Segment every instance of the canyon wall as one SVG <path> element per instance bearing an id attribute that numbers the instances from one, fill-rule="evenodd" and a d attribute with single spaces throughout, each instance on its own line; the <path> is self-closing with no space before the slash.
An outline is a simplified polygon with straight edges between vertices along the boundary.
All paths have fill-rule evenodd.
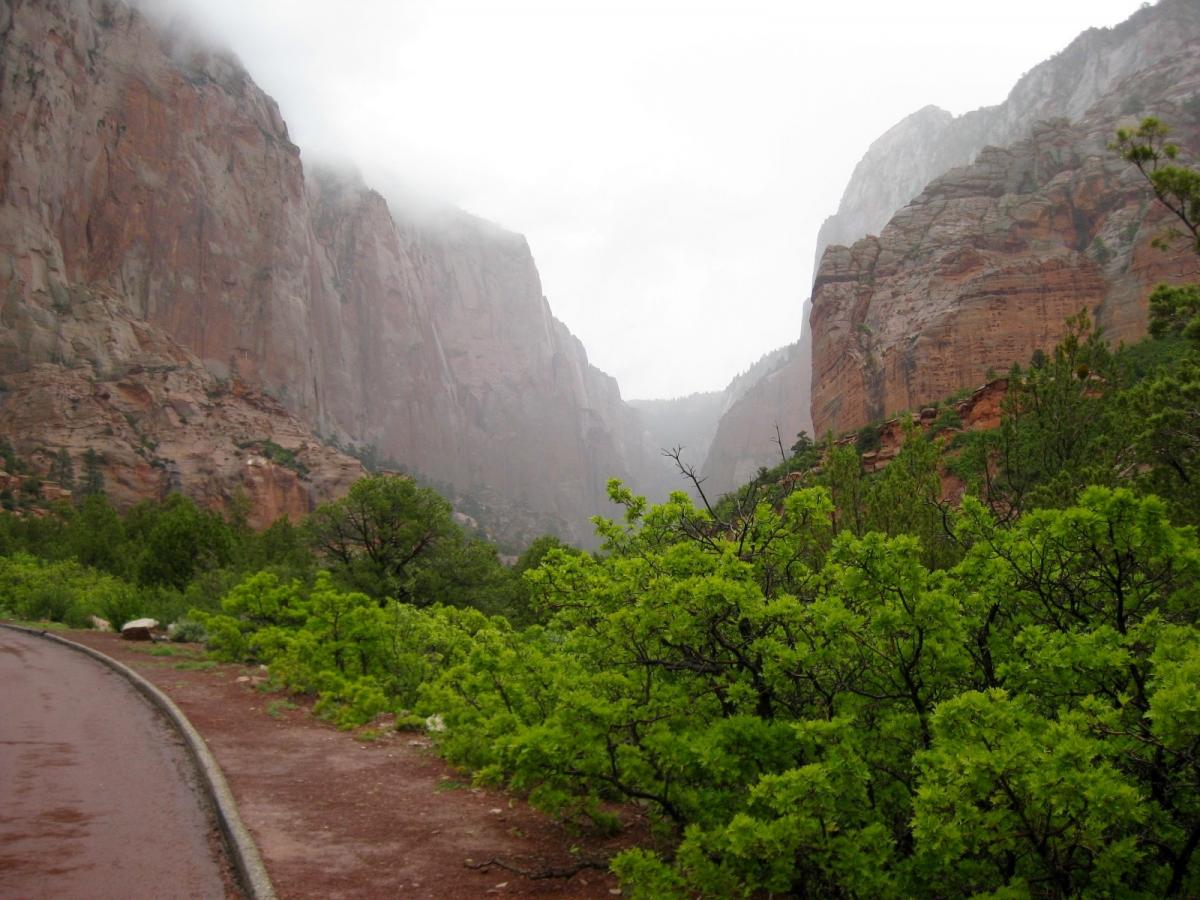
<path id="1" fill-rule="evenodd" d="M 769 352 L 731 380 L 724 389 L 667 400 L 637 400 L 629 401 L 641 414 L 648 442 L 659 454 L 657 477 L 649 480 L 650 495 L 660 500 L 672 491 L 684 491 L 699 500 L 693 485 L 680 473 L 674 461 L 662 455 L 661 451 L 681 447 L 680 461 L 693 468 L 703 480 L 702 489 L 711 501 L 753 477 L 761 466 L 773 467 L 780 459 L 776 430 L 786 449 L 793 444 L 800 429 L 811 431 L 806 405 L 800 402 L 801 390 L 806 401 L 809 366 L 800 364 L 804 350 L 803 345 L 794 344 Z"/>
<path id="2" fill-rule="evenodd" d="M 704 487 L 713 497 L 727 492 L 752 479 L 761 467 L 772 467 L 781 461 L 777 437 L 785 450 L 791 447 L 800 431 L 813 432 L 808 410 L 810 357 L 803 339 L 768 355 L 726 391 L 727 403 L 719 420 L 702 471 L 708 481 Z"/>
<path id="3" fill-rule="evenodd" d="M 1189 52 L 1200 39 L 1200 6 L 1193 0 L 1161 0 L 1155 6 L 1143 8 L 1115 27 L 1087 29 L 1062 51 L 1022 75 L 1004 102 L 956 116 L 935 106 L 924 107 L 893 126 L 871 145 L 852 173 L 836 213 L 825 221 L 819 234 L 814 259 L 815 273 L 827 246 L 849 246 L 868 234 L 878 235 L 894 213 L 918 195 L 929 182 L 953 168 L 969 164 L 986 145 L 1005 146 L 1027 137 L 1035 122 L 1057 118 L 1078 119 L 1127 78 L 1174 55 Z M 1127 94 L 1121 102 L 1134 114 L 1146 99 Z"/>
<path id="4" fill-rule="evenodd" d="M 854 427 L 894 411 L 981 383 L 990 369 L 1003 369 L 1058 340 L 1064 316 L 1085 308 L 1097 311 L 1111 338 L 1131 340 L 1144 334 L 1146 286 L 1187 276 L 1187 259 L 1153 256 L 1148 247 L 1159 212 L 1148 207 L 1145 189 L 1106 148 L 1115 126 L 1155 112 L 1186 129 L 1196 109 L 1187 103 L 1200 35 L 1200 5 L 1193 0 L 1161 0 L 1112 28 L 1086 30 L 1065 49 L 1022 76 L 1003 103 L 957 116 L 929 105 L 903 120 L 875 141 L 853 171 L 836 214 L 824 222 L 815 251 L 813 307 L 802 338 L 816 345 L 810 368 L 812 421 L 815 433 Z M 1073 222 L 1056 221 L 1050 206 L 1065 203 Z M 1072 132 L 1058 119 L 1080 124 Z"/>
<path id="5" fill-rule="evenodd" d="M 23 374 L 43 365 L 64 366 L 60 320 L 77 296 L 102 294 L 130 320 L 177 344 L 219 382 L 279 401 L 280 409 L 328 440 L 364 448 L 494 508 L 523 538 L 548 529 L 575 540 L 588 539 L 587 516 L 605 510 L 604 481 L 613 474 L 637 481 L 646 466 L 640 424 L 613 381 L 590 365 L 582 346 L 550 312 L 525 239 L 458 211 L 396 209 L 350 174 L 305 167 L 278 109 L 234 58 L 111 0 L 0 0 L 0 292 L 6 329 L 0 337 L 0 373 Z M 79 357 L 94 379 L 106 378 L 108 362 Z M 182 473 L 182 490 L 200 490 Z"/>
<path id="6" fill-rule="evenodd" d="M 1153 201 L 1144 179 L 1108 147 L 1116 129 L 1150 113 L 1176 125 L 1176 136 L 1185 147 L 1200 148 L 1200 47 L 1199 43 L 1172 52 L 1119 84 L 1075 122 L 1060 118 L 1035 124 L 1029 137 L 1004 148 L 984 148 L 973 164 L 948 171 L 893 217 L 880 234 L 825 251 L 815 282 L 810 322 L 814 338 L 812 408 L 816 431 L 845 431 L 979 384 L 1015 363 L 1027 363 L 1034 350 L 1050 348 L 1063 334 L 1065 319 L 1083 309 L 1091 313 L 1113 343 L 1139 339 L 1146 331 L 1148 293 L 1161 281 L 1176 282 L 1199 277 L 1200 264 L 1183 241 L 1166 253 L 1150 245 L 1169 223 L 1169 213 Z M 1138 115 L 1129 114 L 1130 98 L 1137 98 Z"/>
<path id="7" fill-rule="evenodd" d="M 907 117 L 875 141 L 855 168 L 836 214 L 824 222 L 815 250 L 814 284 L 800 340 L 786 376 L 788 397 L 732 410 L 714 447 L 737 444 L 745 433 L 763 433 L 797 407 L 811 412 L 808 427 L 813 434 L 854 427 L 894 411 L 981 383 L 991 369 L 1005 369 L 1058 339 L 1065 316 L 1086 308 L 1095 312 L 1114 340 L 1135 339 L 1145 332 L 1145 295 L 1156 279 L 1178 280 L 1190 274 L 1187 256 L 1155 256 L 1148 246 L 1163 215 L 1147 199 L 1146 190 L 1107 149 L 1114 128 L 1155 112 L 1187 131 L 1196 114 L 1192 77 L 1200 31 L 1200 5 L 1193 0 L 1159 0 L 1113 28 L 1087 30 L 1062 51 L 1022 76 L 1003 103 L 957 116 L 930 105 Z M 1052 215 L 1055 203 L 1067 203 L 1069 225 Z M 735 481 L 750 471 L 751 457 L 745 455 Z M 950 180 L 938 188 L 930 184 L 943 175 Z M 1069 133 L 1062 130 L 1072 121 L 1081 127 Z M 760 396 L 778 390 L 764 383 Z M 721 479 L 734 477 L 726 464 Z"/>

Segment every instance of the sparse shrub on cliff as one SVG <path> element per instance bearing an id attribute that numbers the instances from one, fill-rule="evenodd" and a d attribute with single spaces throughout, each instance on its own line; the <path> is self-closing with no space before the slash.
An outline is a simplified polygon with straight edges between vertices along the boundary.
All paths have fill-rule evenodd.
<path id="1" fill-rule="evenodd" d="M 942 409 L 930 427 L 930 436 L 936 436 L 944 431 L 960 429 L 962 426 L 962 419 L 955 406 L 951 404 Z"/>
<path id="2" fill-rule="evenodd" d="M 878 423 L 870 423 L 860 428 L 857 434 L 855 444 L 856 448 L 860 454 L 870 452 L 877 451 L 881 447 L 881 442 L 879 432 L 880 429 Z"/>

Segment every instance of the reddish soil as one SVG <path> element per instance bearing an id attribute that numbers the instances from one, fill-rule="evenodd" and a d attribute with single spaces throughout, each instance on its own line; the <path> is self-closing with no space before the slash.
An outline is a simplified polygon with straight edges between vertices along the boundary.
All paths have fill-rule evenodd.
<path id="1" fill-rule="evenodd" d="M 584 860 L 603 861 L 633 840 L 629 833 L 608 839 L 589 833 L 576 833 L 505 792 L 472 788 L 467 776 L 438 759 L 427 736 L 385 729 L 374 740 L 365 740 L 315 719 L 303 699 L 261 691 L 259 671 L 229 664 L 206 669 L 181 668 L 199 648 L 175 644 L 139 644 L 96 632 L 67 632 L 64 636 L 98 649 L 132 667 L 170 696 L 201 733 L 222 768 L 279 893 L 283 898 L 431 898 L 457 900 L 493 895 L 524 897 L 607 898 L 619 893 L 615 879 L 604 871 L 586 868 L 570 877 L 531 878 L 503 867 L 540 874 L 569 868 Z"/>
<path id="2" fill-rule="evenodd" d="M 172 896 L 217 900 L 240 897 L 193 767 L 176 732 L 125 680 L 98 662 L 67 647 L 5 629 L 0 631 L 0 792 L 0 896 L 12 898 L 76 898 L 126 900 Z"/>

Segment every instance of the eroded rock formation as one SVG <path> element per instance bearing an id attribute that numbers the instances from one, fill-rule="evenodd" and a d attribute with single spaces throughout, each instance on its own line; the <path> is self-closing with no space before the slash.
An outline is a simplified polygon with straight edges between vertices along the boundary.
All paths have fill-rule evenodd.
<path id="1" fill-rule="evenodd" d="M 772 467 L 781 461 L 779 440 L 785 451 L 789 450 L 800 431 L 813 432 L 808 410 L 810 359 L 803 342 L 797 342 L 770 354 L 745 376 L 740 390 L 733 392 L 734 385 L 727 391 L 728 403 L 719 421 L 702 471 L 709 481 L 704 488 L 715 496 L 733 489 L 754 477 L 760 467 Z"/>
<path id="2" fill-rule="evenodd" d="M 219 379 L 157 327 L 131 317 L 120 300 L 77 288 L 57 315 L 55 355 L 61 362 L 40 362 L 4 376 L 0 384 L 0 432 L 41 471 L 49 470 L 52 456 L 65 449 L 81 481 L 88 450 L 98 452 L 105 490 L 119 508 L 184 489 L 206 507 L 224 508 L 237 497 L 248 501 L 250 523 L 261 528 L 282 515 L 297 520 L 319 503 L 343 494 L 363 472 L 360 462 L 316 441 L 310 429 L 273 399 L 235 379 Z"/>
<path id="3" fill-rule="evenodd" d="M 1023 75 L 1004 102 L 956 116 L 930 105 L 906 117 L 877 139 L 856 166 L 844 192 L 837 212 L 823 223 L 816 246 L 814 264 L 818 268 L 826 247 L 835 245 L 849 246 L 868 234 L 879 234 L 891 217 L 936 178 L 951 169 L 971 163 L 984 146 L 1005 146 L 1027 137 L 1034 123 L 1054 118 L 1079 119 L 1098 101 L 1111 95 L 1122 81 L 1177 54 L 1188 53 L 1200 39 L 1200 7 L 1192 0 L 1161 0 L 1153 7 L 1148 5 L 1114 28 L 1089 28 L 1058 54 Z M 1125 93 L 1120 104 L 1134 114 L 1149 98 Z"/>
<path id="4" fill-rule="evenodd" d="M 831 314 L 827 299 L 808 323 L 801 340 L 818 344 L 809 372 L 815 386 L 811 404 L 815 431 L 855 426 L 901 407 L 937 398 L 940 392 L 976 384 L 991 369 L 1026 360 L 1031 349 L 1053 342 L 1062 331 L 1056 315 L 1103 305 L 1101 319 L 1114 339 L 1139 337 L 1144 327 L 1145 284 L 1187 272 L 1178 259 L 1156 258 L 1147 249 L 1149 230 L 1138 233 L 1146 199 L 1105 148 L 1115 121 L 1156 112 L 1193 121 L 1197 111 L 1186 95 L 1200 42 L 1200 7 L 1192 0 L 1161 0 L 1111 29 L 1088 29 L 1063 50 L 1022 77 L 1003 103 L 957 116 L 926 106 L 878 138 L 856 167 L 837 211 L 822 227 L 816 249 L 814 301 L 838 293 L 843 314 Z M 937 211 L 937 226 L 926 231 L 919 220 L 935 212 L 901 209 L 912 200 L 917 208 L 936 201 L 937 193 L 921 194 L 936 178 L 977 161 L 956 189 L 977 195 L 959 197 L 956 210 Z M 984 147 L 1006 147 L 1034 138 L 1026 147 L 1047 147 L 1046 119 L 1079 122 L 1096 106 L 1090 121 L 1072 135 L 1059 134 L 1055 151 L 1018 163 Z M 889 243 L 898 240 L 912 257 L 905 283 L 890 275 L 870 314 L 866 303 L 845 304 L 847 291 L 867 291 L 869 280 L 901 268 Z M 1081 222 L 1062 227 L 1037 208 L 1066 200 Z M 1073 152 L 1081 166 L 1070 191 L 1049 183 L 1074 165 L 1054 156 Z M 1049 252 L 1026 220 L 1040 215 L 1060 250 Z M 956 261 L 944 257 L 922 275 L 915 260 L 939 255 L 938 240 Z M 962 313 L 951 315 L 954 279 L 966 283 Z M 895 213 L 907 238 L 883 233 Z M 1005 239 L 997 230 L 1014 227 L 1013 246 L 1001 249 Z M 986 221 L 978 205 L 997 193 Z M 1126 210 L 1113 218 L 1107 208 L 1114 203 Z M 876 250 L 866 235 L 878 235 L 883 244 Z M 990 235 L 974 235 L 976 227 L 990 228 Z M 1099 243 L 1076 247 L 1085 236 Z M 1008 175 L 1019 175 L 1023 182 L 1007 183 Z M 1114 187 L 1120 196 L 1098 196 Z"/>
<path id="5" fill-rule="evenodd" d="M 892 218 L 880 235 L 826 251 L 814 285 L 811 325 L 814 338 L 812 412 L 817 432 L 850 430 L 904 408 L 914 408 L 1028 360 L 1036 349 L 1049 349 L 1063 334 L 1065 319 L 1083 309 L 1091 312 L 1112 342 L 1134 340 L 1145 334 L 1148 294 L 1156 283 L 1197 277 L 1196 258 L 1181 244 L 1177 252 L 1160 252 L 1150 244 L 1168 223 L 1168 213 L 1152 201 L 1142 178 L 1107 147 L 1118 124 L 1133 122 L 1123 98 L 1140 97 L 1146 111 L 1178 124 L 1177 137 L 1187 146 L 1200 147 L 1200 51 L 1193 47 L 1165 59 L 1125 81 L 1075 124 L 1062 119 L 1038 124 L 1029 138 L 1005 148 L 986 148 L 973 164 L 944 174 Z"/>

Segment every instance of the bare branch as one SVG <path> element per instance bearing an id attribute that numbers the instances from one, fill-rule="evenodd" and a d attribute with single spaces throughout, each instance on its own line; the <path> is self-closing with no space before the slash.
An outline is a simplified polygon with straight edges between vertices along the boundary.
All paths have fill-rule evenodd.
<path id="1" fill-rule="evenodd" d="M 787 462 L 788 458 L 782 442 L 780 425 L 777 420 L 774 424 L 775 438 L 775 442 L 779 449 L 783 463 Z"/>
<path id="2" fill-rule="evenodd" d="M 568 879 L 582 871 L 590 869 L 607 871 L 610 864 L 606 861 L 584 860 L 570 866 L 557 868 L 553 867 L 537 870 L 530 870 L 506 863 L 494 857 L 484 862 L 476 863 L 468 859 L 464 863 L 465 867 L 475 870 L 485 871 L 493 867 L 505 870 L 532 880 L 557 879 L 557 878 Z"/>
<path id="3" fill-rule="evenodd" d="M 661 450 L 662 455 L 673 460 L 680 474 L 692 483 L 706 509 L 715 522 L 719 520 L 702 487 L 703 482 L 708 479 L 699 476 L 693 466 L 682 461 L 681 455 L 684 448 L 680 445 L 674 447 L 669 450 L 665 449 Z"/>

